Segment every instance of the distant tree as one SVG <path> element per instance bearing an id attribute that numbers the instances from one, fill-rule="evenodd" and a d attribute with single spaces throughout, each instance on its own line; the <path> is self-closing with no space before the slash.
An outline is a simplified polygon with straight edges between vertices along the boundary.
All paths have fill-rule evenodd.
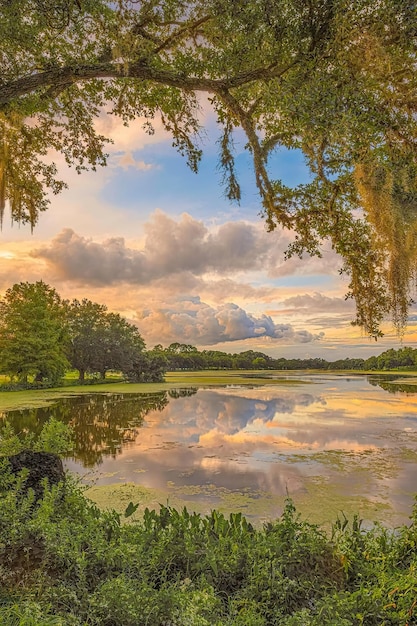
<path id="1" fill-rule="evenodd" d="M 80 382 L 84 381 L 86 373 L 99 373 L 104 380 L 107 370 L 116 370 L 125 373 L 130 372 L 139 355 L 146 347 L 137 327 L 131 324 L 118 314 L 108 312 L 106 306 L 85 299 L 80 302 L 75 299 L 69 307 L 70 351 L 70 360 L 73 367 L 79 371 Z"/>
<path id="2" fill-rule="evenodd" d="M 371 358 L 366 359 L 363 366 L 365 370 L 377 370 L 378 368 L 378 358 L 375 356 L 369 357 Z"/>
<path id="3" fill-rule="evenodd" d="M 84 382 L 86 373 L 96 372 L 103 360 L 101 353 L 103 349 L 104 332 L 107 309 L 105 305 L 94 303 L 87 299 L 81 301 L 73 300 L 68 309 L 68 322 L 70 341 L 70 346 L 69 357 L 72 367 L 79 371 L 79 378 L 80 382 Z"/>
<path id="4" fill-rule="evenodd" d="M 167 360 L 168 369 L 173 370 L 189 370 L 198 369 L 204 366 L 204 359 L 196 347 L 190 344 L 184 344 L 177 342 L 172 343 L 166 348 L 165 353 Z"/>
<path id="5" fill-rule="evenodd" d="M 360 358 L 347 358 L 341 359 L 329 363 L 325 363 L 328 369 L 332 369 L 347 370 L 351 369 L 358 370 L 363 369 L 365 361 Z M 364 368 L 367 369 L 372 369 L 370 368 Z"/>
<path id="6" fill-rule="evenodd" d="M 406 346 L 398 350 L 398 354 L 399 366 L 404 367 L 413 366 L 415 363 L 417 351 L 409 346 Z"/>
<path id="7" fill-rule="evenodd" d="M 208 351 L 202 351 L 205 357 L 206 363 L 206 367 L 216 369 L 232 369 L 233 361 L 232 355 L 221 351 L 210 350 Z"/>
<path id="8" fill-rule="evenodd" d="M 255 369 L 265 369 L 268 367 L 269 361 L 264 357 L 255 357 L 252 361 L 252 367 Z"/>
<path id="9" fill-rule="evenodd" d="M 34 376 L 37 382 L 47 381 L 54 384 L 60 380 L 69 364 L 67 357 L 67 334 L 65 316 L 65 306 L 56 290 L 41 281 L 34 283 L 18 283 L 9 288 L 0 302 L 0 371 L 23 382 L 27 382 L 29 376 Z"/>
<path id="10" fill-rule="evenodd" d="M 96 366 L 104 380 L 106 371 L 111 370 L 116 370 L 126 373 L 130 372 L 145 348 L 145 343 L 138 329 L 135 325 L 130 323 L 120 315 L 115 313 L 107 313 L 104 317 L 104 323 L 101 329 L 102 333 L 100 349 L 98 352 L 98 360 Z"/>
<path id="11" fill-rule="evenodd" d="M 378 369 L 392 369 L 398 367 L 400 363 L 398 356 L 397 351 L 393 349 L 389 349 L 378 356 Z"/>
<path id="12" fill-rule="evenodd" d="M 342 257 L 342 271 L 349 276 L 348 295 L 356 299 L 357 321 L 371 336 L 379 337 L 381 321 L 389 314 L 400 329 L 406 322 L 417 263 L 417 158 L 416 47 L 417 15 L 415 2 L 404 0 L 252 0 L 165 0 L 3 0 L 0 4 L 2 51 L 0 58 L 0 217 L 8 203 L 13 220 L 34 223 L 49 203 L 49 192 L 59 193 L 66 184 L 57 179 L 57 167 L 45 158 L 55 148 L 78 171 L 106 164 L 106 137 L 100 134 L 95 120 L 104 110 L 126 122 L 141 117 L 149 134 L 157 115 L 194 172 L 200 162 L 200 93 L 207 94 L 220 129 L 219 158 L 228 199 L 239 201 L 241 193 L 234 162 L 233 135 L 237 127 L 244 131 L 268 228 L 283 227 L 295 233 L 288 255 L 320 255 L 325 242 Z M 282 171 L 273 171 L 270 156 L 281 147 L 300 151 L 310 172 L 306 180 L 290 185 L 282 180 Z"/>
<path id="13" fill-rule="evenodd" d="M 366 369 L 395 369 L 401 367 L 413 367 L 417 365 L 417 350 L 406 346 L 398 350 L 392 349 L 383 352 L 377 357 L 372 357 L 365 362 Z"/>
<path id="14" fill-rule="evenodd" d="M 146 350 L 137 352 L 133 360 L 131 369 L 126 372 L 125 373 L 129 381 L 134 382 L 162 382 L 164 379 L 164 375 L 167 370 L 168 360 L 164 352 L 156 347 L 152 350 L 146 351 Z"/>

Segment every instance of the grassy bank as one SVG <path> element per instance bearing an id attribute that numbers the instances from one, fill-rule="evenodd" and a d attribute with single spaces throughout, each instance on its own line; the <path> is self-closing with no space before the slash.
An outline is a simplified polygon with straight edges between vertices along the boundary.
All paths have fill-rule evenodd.
<path id="1" fill-rule="evenodd" d="M 73 395 L 97 393 L 119 393 L 144 394 L 170 390 L 179 387 L 184 388 L 197 386 L 204 387 L 231 385 L 252 385 L 257 386 L 267 384 L 277 385 L 288 384 L 300 384 L 296 372 L 290 375 L 290 379 L 285 378 L 285 374 L 281 372 L 263 372 L 255 369 L 254 371 L 210 371 L 188 372 L 168 372 L 165 377 L 165 381 L 160 383 L 146 383 L 104 382 L 91 385 L 78 385 L 74 380 L 74 384 L 52 389 L 39 389 L 19 391 L 5 391 L 0 393 L 0 411 L 5 411 L 44 406 L 61 398 Z M 272 374 L 279 376 L 276 378 L 265 378 Z"/>

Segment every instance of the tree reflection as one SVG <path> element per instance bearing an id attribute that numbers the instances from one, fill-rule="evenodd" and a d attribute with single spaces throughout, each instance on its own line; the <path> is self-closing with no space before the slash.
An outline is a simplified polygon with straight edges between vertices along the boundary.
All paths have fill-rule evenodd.
<path id="1" fill-rule="evenodd" d="M 417 393 L 417 384 L 401 383 L 394 382 L 401 376 L 397 375 L 388 375 L 383 378 L 377 377 L 368 377 L 368 382 L 373 386 L 377 386 L 388 392 L 393 394 L 400 393 L 408 393 L 413 394 Z"/>
<path id="2" fill-rule="evenodd" d="M 61 399 L 57 404 L 48 407 L 6 412 L 5 417 L 19 436 L 30 432 L 38 436 L 44 424 L 52 417 L 71 426 L 74 434 L 74 448 L 69 458 L 82 463 L 84 467 L 89 468 L 102 463 L 103 457 L 108 456 L 116 457 L 127 443 L 134 441 L 146 415 L 152 410 L 161 411 L 168 403 L 169 399 L 166 392 L 152 394 L 93 394 Z"/>
<path id="3" fill-rule="evenodd" d="M 197 392 L 197 388 L 193 387 L 189 387 L 191 388 L 173 388 L 168 391 L 168 394 L 170 398 L 178 399 L 179 398 L 186 397 L 190 397 L 196 394 Z"/>

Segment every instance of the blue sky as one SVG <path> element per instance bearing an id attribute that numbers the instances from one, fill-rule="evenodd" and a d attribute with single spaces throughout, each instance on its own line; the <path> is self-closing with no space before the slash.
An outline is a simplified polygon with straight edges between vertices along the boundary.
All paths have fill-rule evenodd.
<path id="1" fill-rule="evenodd" d="M 198 175 L 191 172 L 184 159 L 172 148 L 170 139 L 157 120 L 155 135 L 145 135 L 139 120 L 126 129 L 119 120 L 105 116 L 98 121 L 99 130 L 113 137 L 108 167 L 79 175 L 64 165 L 61 155 L 52 155 L 70 188 L 59 196 L 53 197 L 50 209 L 42 215 L 32 235 L 29 227 L 4 224 L 0 249 L 0 293 L 16 282 L 42 280 L 53 286 L 66 298 L 88 298 L 124 315 L 138 326 L 148 346 L 176 341 L 234 352 L 250 349 L 260 350 L 274 356 L 297 357 L 318 356 L 331 360 L 341 357 L 368 356 L 401 344 L 389 324 L 385 327 L 386 337 L 377 343 L 369 340 L 350 324 L 354 316 L 353 302 L 343 299 L 348 286 L 338 273 L 341 262 L 328 245 L 322 259 L 284 260 L 284 252 L 293 235 L 280 229 L 268 234 L 259 213 L 261 209 L 249 156 L 244 150 L 241 135 L 236 140 L 236 162 L 243 194 L 240 205 L 227 201 L 221 184 L 222 176 L 217 167 L 216 129 L 209 117 L 202 143 L 205 151 Z M 300 153 L 281 150 L 271 159 L 270 170 L 289 184 L 307 181 L 308 173 Z M 414 318 L 402 342 L 417 347 Z"/>

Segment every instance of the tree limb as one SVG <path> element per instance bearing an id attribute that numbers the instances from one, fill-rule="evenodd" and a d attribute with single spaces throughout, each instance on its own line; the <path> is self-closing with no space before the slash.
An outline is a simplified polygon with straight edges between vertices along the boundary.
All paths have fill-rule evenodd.
<path id="1" fill-rule="evenodd" d="M 224 79 L 216 79 L 188 76 L 171 71 L 152 67 L 147 60 L 142 60 L 132 63 L 104 63 L 69 66 L 49 69 L 45 71 L 31 74 L 7 83 L 3 83 L 0 87 L 0 108 L 5 108 L 11 101 L 46 87 L 58 88 L 63 85 L 96 79 L 112 79 L 135 78 L 143 81 L 147 80 L 188 91 L 201 91 L 211 93 L 218 93 L 222 91 L 241 86 L 257 80 L 268 80 L 279 77 L 297 63 L 298 59 L 282 67 L 276 67 L 275 64 L 267 67 L 262 67 L 240 73 L 233 77 Z"/>
<path id="2" fill-rule="evenodd" d="M 291 219 L 286 212 L 277 205 L 276 200 L 276 194 L 274 190 L 267 171 L 265 157 L 261 144 L 249 114 L 245 111 L 239 103 L 226 88 L 219 93 L 219 95 L 228 108 L 235 116 L 237 120 L 245 132 L 248 138 L 253 157 L 255 171 L 256 183 L 262 198 L 264 206 L 270 219 L 274 216 L 284 226 L 291 228 Z"/>

